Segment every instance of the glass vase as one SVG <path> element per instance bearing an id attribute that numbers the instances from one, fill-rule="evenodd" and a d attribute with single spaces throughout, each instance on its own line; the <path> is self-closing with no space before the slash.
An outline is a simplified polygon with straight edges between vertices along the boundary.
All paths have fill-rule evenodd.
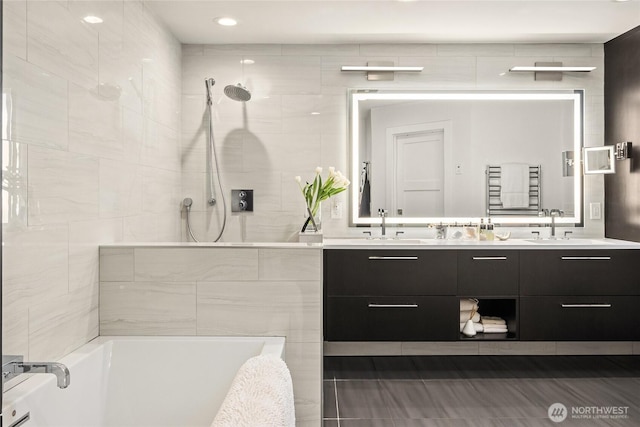
<path id="1" fill-rule="evenodd" d="M 313 221 L 311 215 L 311 210 L 307 208 L 307 212 L 308 216 L 302 229 L 302 232 L 306 232 L 315 233 L 321 232 L 322 228 L 322 217 L 321 213 L 322 211 L 321 205 L 319 205 L 317 211 L 313 217 Z"/>

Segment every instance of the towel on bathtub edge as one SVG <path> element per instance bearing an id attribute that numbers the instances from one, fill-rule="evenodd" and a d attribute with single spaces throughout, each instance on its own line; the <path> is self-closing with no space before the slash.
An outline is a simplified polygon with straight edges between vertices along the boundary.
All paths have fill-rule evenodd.
<path id="1" fill-rule="evenodd" d="M 272 355 L 258 355 L 246 361 L 238 371 L 222 404 L 210 427 L 295 427 L 295 414 L 293 390 L 290 373 L 284 361 L 279 357 Z"/>

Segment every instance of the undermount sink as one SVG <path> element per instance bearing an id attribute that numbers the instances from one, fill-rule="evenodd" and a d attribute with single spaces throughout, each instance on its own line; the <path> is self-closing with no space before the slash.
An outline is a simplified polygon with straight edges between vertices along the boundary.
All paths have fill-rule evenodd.
<path id="1" fill-rule="evenodd" d="M 612 244 L 603 240 L 593 239 L 565 239 L 561 238 L 557 239 L 551 239 L 545 238 L 543 239 L 527 239 L 524 241 L 540 244 L 546 244 L 569 245 L 579 245 L 602 244 Z"/>

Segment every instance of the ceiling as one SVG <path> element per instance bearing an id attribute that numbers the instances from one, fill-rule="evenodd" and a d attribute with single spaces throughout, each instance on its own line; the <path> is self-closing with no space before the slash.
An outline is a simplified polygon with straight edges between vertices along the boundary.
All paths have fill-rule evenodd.
<path id="1" fill-rule="evenodd" d="M 607 0 L 503 0 L 499 1 L 475 0 L 460 1 L 456 0 L 437 1 L 427 0 L 406 1 L 392 0 L 299 0 L 277 1 L 262 0 L 204 1 L 178 0 L 147 0 L 147 4 L 153 9 L 183 44 L 245 44 L 260 43 L 293 44 L 354 43 L 538 43 L 542 42 L 563 43 L 603 43 L 635 27 L 640 25 L 640 0 L 621 1 Z M 223 27 L 213 22 L 213 18 L 229 15 L 239 21 L 236 27 Z"/>

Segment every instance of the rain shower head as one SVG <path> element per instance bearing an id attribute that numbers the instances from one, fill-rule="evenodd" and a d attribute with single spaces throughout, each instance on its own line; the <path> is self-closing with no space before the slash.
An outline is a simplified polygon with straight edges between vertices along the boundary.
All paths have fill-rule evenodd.
<path id="1" fill-rule="evenodd" d="M 251 94 L 249 90 L 241 84 L 239 83 L 236 85 L 229 85 L 224 88 L 224 92 L 226 96 L 233 100 L 245 102 L 251 100 Z"/>

